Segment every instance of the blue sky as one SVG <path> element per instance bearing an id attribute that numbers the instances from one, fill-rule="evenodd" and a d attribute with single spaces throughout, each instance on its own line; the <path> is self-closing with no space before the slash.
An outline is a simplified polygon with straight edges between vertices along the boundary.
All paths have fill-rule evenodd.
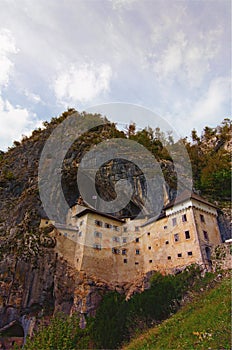
<path id="1" fill-rule="evenodd" d="M 189 135 L 193 127 L 200 131 L 205 126 L 215 126 L 231 114 L 230 96 L 231 66 L 231 4 L 228 0 L 189 1 L 161 0 L 142 1 L 130 0 L 102 0 L 96 1 L 68 0 L 0 0 L 0 149 L 6 150 L 13 142 L 40 125 L 42 121 L 61 114 L 67 107 L 73 107 L 80 111 L 85 110 L 94 105 L 116 102 L 132 103 L 144 106 L 168 121 L 183 136 Z M 146 120 L 137 118 L 136 123 L 141 127 L 146 126 Z M 131 121 L 125 116 L 124 121 L 127 125 Z"/>

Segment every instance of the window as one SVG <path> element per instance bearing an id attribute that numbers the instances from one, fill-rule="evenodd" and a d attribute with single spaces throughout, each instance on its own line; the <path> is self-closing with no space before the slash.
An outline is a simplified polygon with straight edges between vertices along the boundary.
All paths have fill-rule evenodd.
<path id="1" fill-rule="evenodd" d="M 139 263 L 140 262 L 135 262 L 135 265 L 138 265 Z"/>
<path id="2" fill-rule="evenodd" d="M 149 246 L 148 249 L 151 250 L 151 246 Z"/>
<path id="3" fill-rule="evenodd" d="M 80 222 L 80 226 L 82 226 L 84 222 L 83 220 L 81 221 Z"/>
<path id="4" fill-rule="evenodd" d="M 115 242 L 120 242 L 120 238 L 116 236 L 115 236 L 111 239 Z"/>
<path id="5" fill-rule="evenodd" d="M 95 225 L 98 226 L 102 227 L 103 223 L 101 221 L 97 220 L 95 220 Z"/>
<path id="6" fill-rule="evenodd" d="M 127 263 L 127 259 L 124 259 L 124 263 Z"/>
<path id="7" fill-rule="evenodd" d="M 170 260 L 171 260 L 171 256 L 168 256 L 167 259 Z"/>
<path id="8" fill-rule="evenodd" d="M 113 227 L 111 226 L 113 225 L 106 223 L 104 224 L 105 228 L 109 228 L 109 229 Z"/>
<path id="9" fill-rule="evenodd" d="M 50 221 L 46 221 L 45 224 L 48 224 L 49 222 Z"/>
<path id="10" fill-rule="evenodd" d="M 177 223 L 177 222 L 176 218 L 173 218 L 172 220 L 172 224 L 174 227 Z"/>
<path id="11" fill-rule="evenodd" d="M 135 226 L 135 231 L 138 232 L 139 230 L 139 226 Z"/>
<path id="12" fill-rule="evenodd" d="M 150 232 L 148 232 L 147 235 L 150 236 Z"/>
<path id="13" fill-rule="evenodd" d="M 99 244 L 95 244 L 97 243 L 93 244 L 93 248 L 99 250 L 101 250 L 101 245 Z"/>
<path id="14" fill-rule="evenodd" d="M 135 241 L 136 242 L 138 243 L 139 242 L 139 238 L 136 238 Z"/>
<path id="15" fill-rule="evenodd" d="M 205 219 L 203 214 L 200 214 L 200 221 L 203 223 L 205 223 Z"/>
<path id="16" fill-rule="evenodd" d="M 112 253 L 115 254 L 120 254 L 120 250 L 115 248 L 112 248 Z"/>
<path id="17" fill-rule="evenodd" d="M 80 231 L 78 235 L 79 235 L 80 238 L 82 236 L 82 232 Z"/>
<path id="18" fill-rule="evenodd" d="M 123 243 L 127 243 L 127 238 L 125 237 L 122 238 Z"/>
<path id="19" fill-rule="evenodd" d="M 164 226 L 164 229 L 167 229 L 167 226 Z"/>
<path id="20" fill-rule="evenodd" d="M 124 227 L 124 232 L 127 232 L 127 227 Z"/>
<path id="21" fill-rule="evenodd" d="M 188 256 L 192 256 L 192 251 L 188 251 L 190 252 L 187 252 Z"/>
<path id="22" fill-rule="evenodd" d="M 186 239 L 190 239 L 190 232 L 189 231 L 185 231 L 185 237 Z"/>
<path id="23" fill-rule="evenodd" d="M 94 234 L 95 237 L 101 238 L 102 237 L 102 233 L 97 231 L 95 231 Z"/>
<path id="24" fill-rule="evenodd" d="M 182 214 L 182 222 L 187 222 L 187 217 L 185 213 L 183 216 Z"/>
<path id="25" fill-rule="evenodd" d="M 179 234 L 177 233 L 178 234 L 174 234 L 174 241 L 177 242 L 179 241 Z"/>
<path id="26" fill-rule="evenodd" d="M 179 253 L 177 254 L 178 258 L 182 257 L 182 253 Z"/>
<path id="27" fill-rule="evenodd" d="M 205 241 L 206 240 L 208 240 L 209 239 L 207 231 L 203 231 Z"/>
<path id="28" fill-rule="evenodd" d="M 140 250 L 138 249 L 136 249 L 136 255 L 139 255 L 140 254 Z"/>
<path id="29" fill-rule="evenodd" d="M 113 226 L 113 230 L 118 231 L 119 231 L 119 227 L 114 225 Z"/>
<path id="30" fill-rule="evenodd" d="M 166 240 L 165 244 L 169 244 L 169 242 L 170 241 Z"/>
<path id="31" fill-rule="evenodd" d="M 66 237 L 69 235 L 65 232 L 64 235 Z"/>
<path id="32" fill-rule="evenodd" d="M 122 255 L 126 255 L 127 254 L 127 250 L 126 249 L 122 249 Z"/>
<path id="33" fill-rule="evenodd" d="M 149 263 L 152 263 L 152 260 L 149 260 Z"/>

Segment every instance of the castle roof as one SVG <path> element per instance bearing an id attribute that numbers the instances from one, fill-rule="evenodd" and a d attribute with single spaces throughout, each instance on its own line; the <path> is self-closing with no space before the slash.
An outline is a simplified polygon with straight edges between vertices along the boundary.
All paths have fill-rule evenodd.
<path id="1" fill-rule="evenodd" d="M 88 208 L 84 209 L 84 210 L 80 212 L 75 215 L 77 217 L 81 217 L 89 213 L 101 215 L 102 216 L 108 218 L 112 220 L 112 219 L 119 222 L 123 223 L 126 222 L 122 219 L 121 219 L 109 214 L 101 212 L 91 208 Z"/>
<path id="2" fill-rule="evenodd" d="M 164 208 L 164 209 L 168 209 L 176 205 L 177 204 L 184 202 L 188 200 L 193 199 L 202 203 L 208 205 L 212 207 L 217 208 L 215 205 L 207 201 L 207 200 L 200 196 L 190 191 L 186 190 L 184 190 L 181 194 L 167 204 Z"/>

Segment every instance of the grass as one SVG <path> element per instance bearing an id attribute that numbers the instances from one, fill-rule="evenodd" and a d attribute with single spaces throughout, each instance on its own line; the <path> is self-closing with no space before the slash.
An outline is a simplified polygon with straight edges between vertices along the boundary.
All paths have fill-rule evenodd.
<path id="1" fill-rule="evenodd" d="M 207 349 L 218 350 L 231 349 L 231 320 L 230 316 L 231 306 L 231 278 L 225 277 L 216 287 L 197 296 L 193 301 L 186 305 L 178 312 L 170 318 L 132 341 L 123 350 L 134 350 L 155 349 L 160 350 L 179 349 L 183 350 L 198 349 Z"/>

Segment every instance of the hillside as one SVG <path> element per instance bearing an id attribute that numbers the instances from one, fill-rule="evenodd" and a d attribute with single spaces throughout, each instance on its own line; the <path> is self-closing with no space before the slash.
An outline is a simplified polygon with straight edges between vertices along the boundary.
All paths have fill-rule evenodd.
<path id="1" fill-rule="evenodd" d="M 125 350 L 142 350 L 179 349 L 183 350 L 196 349 L 231 349 L 231 320 L 230 316 L 231 306 L 231 277 L 227 276 L 211 290 L 209 290 L 196 296 L 192 302 L 188 303 L 174 315 L 159 325 L 151 329 L 145 333 L 132 340 L 128 345 L 123 348 Z"/>

